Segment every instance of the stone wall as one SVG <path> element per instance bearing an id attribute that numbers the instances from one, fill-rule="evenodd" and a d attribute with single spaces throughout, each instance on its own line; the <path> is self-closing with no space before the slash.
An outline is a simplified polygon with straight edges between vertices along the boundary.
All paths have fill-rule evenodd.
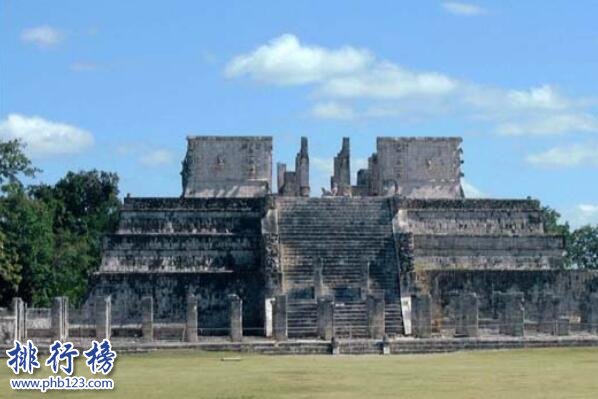
<path id="1" fill-rule="evenodd" d="M 149 295 L 153 298 L 154 319 L 156 323 L 185 323 L 186 299 L 189 292 L 197 297 L 198 304 L 198 328 L 200 335 L 228 335 L 228 294 L 238 294 L 244 302 L 243 312 L 244 328 L 248 335 L 260 335 L 263 330 L 263 279 L 262 275 L 230 274 L 171 273 L 115 274 L 104 273 L 96 276 L 88 301 L 93 301 L 94 296 L 112 296 L 112 324 L 116 327 L 132 324 L 140 324 L 142 319 L 142 298 Z"/>
<path id="2" fill-rule="evenodd" d="M 267 197 L 247 199 L 239 198 L 131 198 L 125 198 L 117 233 L 105 237 L 103 244 L 103 257 L 100 270 L 94 277 L 93 287 L 86 306 L 91 307 L 94 297 L 112 295 L 113 325 L 120 326 L 141 323 L 141 300 L 145 295 L 154 298 L 155 322 L 182 323 L 185 319 L 186 294 L 197 295 L 199 330 L 205 334 L 227 334 L 227 294 L 238 294 L 244 302 L 245 328 L 257 335 L 256 329 L 263 329 L 263 312 L 265 279 L 263 253 L 262 220 L 266 213 Z"/>
<path id="3" fill-rule="evenodd" d="M 445 317 L 451 316 L 447 313 L 450 307 L 451 297 L 456 292 L 471 292 L 478 295 L 480 318 L 496 319 L 497 315 L 497 301 L 495 293 L 521 291 L 524 295 L 526 319 L 536 321 L 540 320 L 540 310 L 542 299 L 548 292 L 559 300 L 559 314 L 577 321 L 581 319 L 583 307 L 591 293 L 598 292 L 598 271 L 554 270 L 528 270 L 524 271 L 504 270 L 477 270 L 473 271 L 455 270 L 447 271 L 437 270 L 414 272 L 410 279 L 412 285 L 416 285 L 419 290 L 431 293 L 436 309 L 435 318 L 442 318 L 442 310 Z"/>
<path id="4" fill-rule="evenodd" d="M 411 267 L 417 270 L 450 269 L 488 270 L 523 270 L 560 268 L 563 263 L 564 240 L 562 236 L 544 234 L 542 215 L 539 202 L 534 200 L 430 199 L 409 199 L 394 197 L 393 202 L 394 213 L 393 226 L 397 233 L 410 235 L 410 249 Z"/>
<path id="5" fill-rule="evenodd" d="M 377 137 L 377 167 L 379 172 L 378 181 L 374 183 L 377 187 L 380 195 L 398 194 L 409 198 L 462 198 L 462 192 L 460 183 L 461 173 L 460 145 L 462 140 L 457 137 Z"/>
<path id="6" fill-rule="evenodd" d="M 182 174 L 183 196 L 188 197 L 254 197 L 266 195 L 270 192 L 272 185 L 272 137 L 207 136 L 188 137 L 188 147 L 186 156 L 184 161 Z"/>

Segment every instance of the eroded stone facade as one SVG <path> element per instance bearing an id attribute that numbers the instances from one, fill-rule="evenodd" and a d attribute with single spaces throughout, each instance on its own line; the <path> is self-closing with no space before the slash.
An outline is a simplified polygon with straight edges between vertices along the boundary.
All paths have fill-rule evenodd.
<path id="1" fill-rule="evenodd" d="M 358 171 L 356 187 L 350 184 L 350 151 L 348 137 L 335 158 L 330 192 L 326 189 L 322 198 L 310 198 L 308 144 L 304 137 L 292 172 L 283 164 L 277 165 L 278 194 L 271 194 L 272 139 L 268 137 L 229 137 L 201 136 L 189 138 L 187 155 L 183 163 L 183 196 L 179 198 L 125 198 L 118 231 L 104 239 L 102 264 L 89 298 L 111 295 L 113 324 L 142 323 L 142 298 L 152 297 L 155 323 L 168 320 L 184 324 L 189 294 L 197 301 L 197 330 L 200 335 L 230 335 L 230 295 L 237 295 L 242 304 L 239 315 L 245 335 L 262 335 L 272 331 L 272 319 L 276 317 L 277 337 L 360 337 L 404 334 L 410 324 L 405 299 L 429 297 L 431 326 L 417 325 L 418 331 L 436 331 L 446 318 L 454 317 L 449 300 L 456 291 L 474 295 L 479 305 L 479 319 L 498 318 L 495 293 L 520 291 L 529 317 L 540 318 L 539 303 L 542 293 L 549 292 L 560 298 L 558 316 L 579 317 L 584 300 L 598 290 L 598 278 L 594 273 L 562 271 L 563 238 L 545 233 L 540 203 L 535 200 L 464 199 L 461 187 L 461 138 L 379 138 L 367 169 Z M 284 304 L 284 314 L 271 315 L 273 299 Z M 239 330 L 230 338 L 239 339 Z"/>

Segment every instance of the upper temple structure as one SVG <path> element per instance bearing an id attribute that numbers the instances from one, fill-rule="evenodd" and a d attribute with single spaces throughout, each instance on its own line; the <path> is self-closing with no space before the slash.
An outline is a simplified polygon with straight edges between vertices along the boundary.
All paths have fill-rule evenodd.
<path id="1" fill-rule="evenodd" d="M 242 301 L 242 330 L 247 335 L 272 335 L 281 324 L 276 312 L 284 312 L 284 328 L 289 337 L 356 337 L 411 334 L 423 314 L 442 320 L 452 317 L 454 294 L 467 291 L 479 300 L 479 318 L 495 319 L 497 306 L 511 302 L 517 313 L 517 300 L 497 299 L 499 293 L 522 292 L 527 320 L 544 318 L 544 294 L 559 297 L 562 311 L 572 317 L 579 317 L 581 303 L 595 281 L 591 274 L 577 274 L 562 269 L 564 237 L 545 232 L 540 202 L 532 199 L 465 199 L 461 185 L 461 137 L 379 137 L 366 169 L 356 170 L 356 185 L 351 183 L 350 140 L 345 137 L 335 158 L 329 187 L 320 198 L 311 196 L 308 141 L 302 137 L 292 170 L 282 163 L 276 164 L 276 190 L 272 186 L 272 137 L 197 136 L 188 138 L 188 149 L 182 165 L 182 197 L 173 198 L 125 198 L 118 231 L 104 238 L 102 266 L 96 276 L 92 295 L 112 295 L 113 324 L 141 318 L 141 297 L 153 297 L 154 318 L 185 321 L 185 298 L 190 295 L 197 300 L 197 325 L 201 335 L 225 334 L 231 328 L 230 304 Z M 427 313 L 418 313 L 410 298 L 427 294 L 432 301 Z"/>

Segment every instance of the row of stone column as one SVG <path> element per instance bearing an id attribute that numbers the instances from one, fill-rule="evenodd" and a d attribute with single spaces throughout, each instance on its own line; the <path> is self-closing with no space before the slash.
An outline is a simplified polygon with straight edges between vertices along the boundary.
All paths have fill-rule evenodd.
<path id="1" fill-rule="evenodd" d="M 242 317 L 242 299 L 235 294 L 229 295 L 229 337 L 234 342 L 238 342 L 242 340 L 243 333 L 242 330 L 243 326 Z M 184 341 L 192 343 L 198 341 L 198 314 L 197 297 L 192 294 L 188 294 L 186 298 L 186 309 L 185 326 L 183 336 Z M 142 337 L 144 341 L 154 341 L 154 336 L 153 297 L 147 296 L 142 298 L 141 302 L 142 318 Z"/>
<path id="2" fill-rule="evenodd" d="M 499 333 L 511 336 L 523 336 L 525 332 L 525 317 L 524 296 L 522 292 L 495 293 L 498 304 L 498 311 Z M 475 337 L 479 335 L 479 302 L 476 293 L 465 292 L 454 296 L 452 301 L 455 321 L 455 337 Z M 538 305 L 538 332 L 561 336 L 570 334 L 569 318 L 559 316 L 558 303 L 558 298 L 551 294 L 541 296 Z M 432 324 L 432 300 L 429 294 L 412 295 L 411 302 L 411 310 L 412 332 L 415 337 L 423 338 L 431 336 Z M 598 333 L 598 293 L 590 295 L 583 311 L 584 317 L 583 324 L 586 330 L 593 333 Z"/>
<path id="3" fill-rule="evenodd" d="M 51 309 L 51 339 L 64 341 L 68 339 L 69 330 L 68 313 L 68 297 L 56 297 L 53 301 Z M 21 297 L 15 297 L 12 302 L 12 306 L 14 314 L 14 319 L 13 336 L 15 340 L 24 341 L 27 337 L 27 324 L 26 320 L 27 310 L 27 306 Z"/>

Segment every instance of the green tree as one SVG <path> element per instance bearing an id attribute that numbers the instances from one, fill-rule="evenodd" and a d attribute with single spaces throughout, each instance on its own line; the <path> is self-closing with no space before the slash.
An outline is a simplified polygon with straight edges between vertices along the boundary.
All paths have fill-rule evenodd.
<path id="1" fill-rule="evenodd" d="M 54 252 L 52 267 L 55 272 L 54 283 L 56 294 L 66 295 L 75 303 L 82 299 L 87 291 L 89 276 L 98 269 L 101 259 L 101 238 L 105 233 L 113 231 L 117 227 L 120 204 L 118 197 L 118 176 L 113 173 L 91 170 L 93 171 L 70 172 L 53 186 L 43 185 L 30 187 L 29 191 L 32 197 L 46 205 L 53 213 Z"/>
<path id="2" fill-rule="evenodd" d="M 5 236 L 4 249 L 7 254 L 12 254 L 12 261 L 18 262 L 13 266 L 13 270 L 18 270 L 21 278 L 13 279 L 13 285 L 17 282 L 18 288 L 14 291 L 28 302 L 43 305 L 48 305 L 55 290 L 54 279 L 54 271 L 51 266 L 54 252 L 54 236 L 52 230 L 53 215 L 50 209 L 43 203 L 30 198 L 19 186 L 12 186 L 0 200 L 0 230 Z"/>
<path id="3" fill-rule="evenodd" d="M 3 186 L 7 184 L 14 184 L 22 186 L 19 176 L 34 177 L 40 170 L 32 166 L 32 164 L 28 157 L 23 152 L 24 145 L 18 140 L 4 141 L 0 140 L 0 186 Z"/>
<path id="4" fill-rule="evenodd" d="M 582 269 L 598 269 L 598 225 L 594 226 L 586 225 L 575 230 L 571 235 L 567 246 L 568 256 L 572 265 L 575 267 Z"/>
<path id="5" fill-rule="evenodd" d="M 561 215 L 555 210 L 547 206 L 543 206 L 541 210 L 544 232 L 550 234 L 562 235 L 564 239 L 565 245 L 565 256 L 564 260 L 563 267 L 567 268 L 571 268 L 571 260 L 570 260 L 568 247 L 570 240 L 571 233 L 570 228 L 568 222 L 562 223 L 560 221 Z"/>

